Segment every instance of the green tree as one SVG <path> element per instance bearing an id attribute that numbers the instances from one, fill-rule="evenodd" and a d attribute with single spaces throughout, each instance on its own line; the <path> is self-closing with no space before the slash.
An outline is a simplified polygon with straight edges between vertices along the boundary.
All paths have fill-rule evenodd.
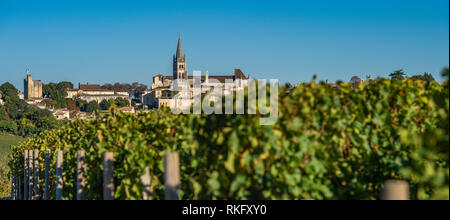
<path id="1" fill-rule="evenodd" d="M 402 70 L 404 69 L 399 69 L 401 70 L 397 70 L 393 72 L 388 76 L 390 76 L 392 80 L 402 80 L 404 79 L 406 75 L 404 71 Z"/>
<path id="2" fill-rule="evenodd" d="M 73 89 L 74 87 L 73 83 L 65 81 L 63 81 L 57 84 L 57 89 L 62 93 L 65 95 L 67 95 L 64 93 L 66 93 L 68 89 Z"/>
<path id="3" fill-rule="evenodd" d="M 103 100 L 102 100 L 99 105 L 101 110 L 108 110 L 111 106 L 111 102 L 110 104 L 109 100 L 105 100 L 107 99 Z"/>
<path id="4" fill-rule="evenodd" d="M 130 102 L 126 99 L 120 97 L 115 100 L 115 105 L 120 108 L 124 107 L 128 107 L 130 104 Z"/>
<path id="5" fill-rule="evenodd" d="M 2 92 L 5 103 L 0 109 L 0 122 L 1 120 L 0 132 L 4 132 L 22 136 L 29 136 L 33 134 L 38 134 L 44 130 L 57 128 L 60 124 L 52 114 L 50 111 L 41 109 L 28 105 L 25 101 L 18 98 L 18 90 L 14 86 L 9 83 L 4 83 L 0 88 Z M 44 102 L 52 102 L 51 100 Z"/>
<path id="6" fill-rule="evenodd" d="M 91 113 L 96 112 L 94 111 L 100 110 L 100 108 L 99 104 L 95 101 L 93 101 L 89 102 L 86 106 L 86 112 Z"/>
<path id="7" fill-rule="evenodd" d="M 42 105 L 43 103 L 46 107 L 51 108 L 55 108 L 53 107 L 57 106 L 58 103 L 54 100 L 52 99 L 45 99 L 42 101 Z"/>
<path id="8" fill-rule="evenodd" d="M 5 133 L 9 133 L 16 134 L 17 132 L 18 127 L 17 126 L 13 121 L 4 120 L 0 119 L 0 133 L 4 132 Z"/>
<path id="9" fill-rule="evenodd" d="M 54 83 L 44 84 L 43 87 L 43 96 L 50 99 L 54 100 L 56 103 L 55 108 L 63 108 L 67 106 L 67 99 L 65 98 L 67 95 L 67 90 L 69 89 L 73 89 L 73 84 L 70 82 L 61 82 L 59 83 Z"/>
<path id="10" fill-rule="evenodd" d="M 293 87 L 291 83 L 287 82 L 285 85 L 286 90 L 287 89 L 291 89 Z"/>
<path id="11" fill-rule="evenodd" d="M 429 83 L 435 81 L 434 77 L 429 73 L 426 72 L 422 75 L 415 75 L 410 78 L 412 79 L 425 81 Z"/>
<path id="12" fill-rule="evenodd" d="M 9 117 L 6 107 L 2 105 L 0 105 L 0 120 L 9 120 Z"/>
<path id="13" fill-rule="evenodd" d="M 81 111 L 86 112 L 86 108 L 87 102 L 85 100 L 77 99 L 76 101 L 75 99 L 75 104 L 80 110 Z"/>
<path id="14" fill-rule="evenodd" d="M 0 90 L 2 93 L 2 99 L 5 101 L 7 101 L 7 97 L 14 100 L 19 100 L 18 93 L 18 91 L 11 83 L 7 82 L 0 86 Z"/>

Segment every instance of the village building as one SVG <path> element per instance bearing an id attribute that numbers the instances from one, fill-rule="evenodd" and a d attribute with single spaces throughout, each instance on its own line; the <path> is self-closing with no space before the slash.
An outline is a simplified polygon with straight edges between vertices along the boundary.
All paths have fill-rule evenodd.
<path id="1" fill-rule="evenodd" d="M 56 110 L 52 110 L 52 113 L 57 120 L 70 120 L 70 111 L 67 109 L 58 109 Z"/>
<path id="2" fill-rule="evenodd" d="M 30 105 L 41 106 L 46 106 L 42 104 L 42 101 L 45 99 L 41 98 L 29 98 L 31 99 L 26 99 L 25 102 Z"/>
<path id="3" fill-rule="evenodd" d="M 25 98 L 24 99 L 24 94 L 19 91 L 18 92 L 18 96 L 20 100 L 24 100 Z"/>
<path id="4" fill-rule="evenodd" d="M 96 117 L 95 115 L 91 113 L 83 112 L 79 111 L 81 112 L 76 112 L 74 115 L 74 117 L 70 119 L 72 121 L 76 119 L 80 119 L 84 120 L 91 119 L 95 119 Z"/>
<path id="5" fill-rule="evenodd" d="M 129 113 L 134 114 L 135 112 L 135 108 L 131 106 L 127 106 L 129 107 L 124 107 L 117 109 L 120 111 L 124 113 Z"/>
<path id="6" fill-rule="evenodd" d="M 2 98 L 2 93 L 0 90 L 0 105 L 4 105 L 4 102 Z"/>
<path id="7" fill-rule="evenodd" d="M 67 95 L 66 98 L 72 99 L 76 100 L 77 99 L 83 100 L 88 102 L 95 101 L 99 103 L 104 100 L 107 100 L 121 98 L 128 100 L 131 103 L 130 97 L 128 92 L 118 92 L 111 90 L 104 89 L 104 88 L 97 84 L 79 84 L 79 85 L 78 89 L 72 89 L 67 91 Z"/>
<path id="8" fill-rule="evenodd" d="M 193 102 L 193 94 L 194 76 L 189 76 L 186 66 L 186 56 L 183 52 L 180 39 L 179 37 L 176 53 L 173 58 L 173 75 L 166 75 L 158 74 L 153 77 L 153 81 L 150 89 L 143 92 L 139 97 L 144 106 L 147 106 L 151 109 L 155 109 L 173 104 L 178 107 L 181 103 L 190 104 Z M 218 82 L 224 90 L 226 81 L 234 81 L 238 82 L 236 87 L 242 89 L 247 85 L 249 77 L 246 77 L 240 69 L 235 69 L 233 75 L 209 75 L 207 70 L 205 75 L 199 77 L 200 83 L 202 86 L 206 86 L 207 89 L 202 89 L 201 93 L 204 94 Z M 190 88 L 189 101 L 182 101 L 178 100 L 175 104 L 173 97 L 177 92 L 173 92 L 172 84 L 176 79 L 180 79 L 188 81 Z"/>

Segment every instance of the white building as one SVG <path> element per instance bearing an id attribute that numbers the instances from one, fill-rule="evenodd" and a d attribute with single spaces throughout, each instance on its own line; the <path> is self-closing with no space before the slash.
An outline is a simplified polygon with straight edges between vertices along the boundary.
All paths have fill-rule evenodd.
<path id="1" fill-rule="evenodd" d="M 57 120 L 70 120 L 70 111 L 67 109 L 56 109 L 58 110 L 53 110 L 52 112 L 54 116 Z"/>
<path id="2" fill-rule="evenodd" d="M 0 90 L 0 105 L 4 105 L 4 101 L 2 99 L 2 93 Z"/>
<path id="3" fill-rule="evenodd" d="M 110 90 L 105 89 L 100 86 L 101 85 L 95 84 L 79 84 L 79 88 L 77 89 L 68 90 L 66 98 L 75 99 L 79 99 L 84 100 L 88 102 L 95 101 L 99 103 L 104 100 L 107 100 L 121 98 L 128 100 L 131 103 L 130 97 L 128 92 L 117 92 Z"/>

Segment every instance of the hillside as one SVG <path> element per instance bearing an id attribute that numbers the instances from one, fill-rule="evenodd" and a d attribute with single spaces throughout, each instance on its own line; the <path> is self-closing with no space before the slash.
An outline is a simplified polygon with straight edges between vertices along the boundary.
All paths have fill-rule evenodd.
<path id="1" fill-rule="evenodd" d="M 9 169 L 7 165 L 7 162 L 8 158 L 7 158 L 11 151 L 10 149 L 10 145 L 14 144 L 18 144 L 23 138 L 15 136 L 0 134 L 0 197 L 5 197 L 9 195 L 9 181 L 7 175 Z"/>

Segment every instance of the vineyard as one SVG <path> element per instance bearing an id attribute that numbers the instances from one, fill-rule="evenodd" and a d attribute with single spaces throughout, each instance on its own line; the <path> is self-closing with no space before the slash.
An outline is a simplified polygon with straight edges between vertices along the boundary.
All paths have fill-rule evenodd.
<path id="1" fill-rule="evenodd" d="M 9 135 L 5 135 L 0 133 L 0 197 L 7 197 L 10 193 L 9 189 L 10 181 L 8 178 L 9 167 L 8 166 L 8 159 L 11 152 L 10 151 L 10 145 L 15 145 L 22 141 L 23 139 L 19 137 Z"/>
<path id="2" fill-rule="evenodd" d="M 56 150 L 64 151 L 63 175 L 64 179 L 63 199 L 71 200 L 76 198 L 76 182 L 77 152 L 83 149 L 86 155 L 86 199 L 103 199 L 103 160 L 102 155 L 106 152 L 114 152 L 114 199 L 139 200 L 144 198 L 145 187 L 140 178 L 149 169 L 151 178 L 148 199 L 164 199 L 164 155 L 169 152 L 178 152 L 180 164 L 180 183 L 179 198 L 184 200 L 217 199 L 259 200 L 264 199 L 378 199 L 384 182 L 390 179 L 406 180 L 411 185 L 411 199 L 449 199 L 449 127 L 448 120 L 449 106 L 448 81 L 442 85 L 407 79 L 402 81 L 378 79 L 354 89 L 349 83 L 340 83 L 338 89 L 323 83 L 309 83 L 301 84 L 289 93 L 280 88 L 279 107 L 279 119 L 274 126 L 259 126 L 260 115 L 175 115 L 166 109 L 133 115 L 114 111 L 106 115 L 99 114 L 99 120 L 76 121 L 55 130 L 50 130 L 28 139 L 17 146 L 13 146 L 9 164 L 15 178 L 23 177 L 24 150 L 38 150 L 40 161 L 44 160 L 46 150 L 52 155 L 50 166 L 50 189 L 54 193 L 55 183 Z M 40 186 L 44 185 L 44 173 L 40 171 Z M 45 163 L 39 163 L 39 170 L 45 170 Z"/>

